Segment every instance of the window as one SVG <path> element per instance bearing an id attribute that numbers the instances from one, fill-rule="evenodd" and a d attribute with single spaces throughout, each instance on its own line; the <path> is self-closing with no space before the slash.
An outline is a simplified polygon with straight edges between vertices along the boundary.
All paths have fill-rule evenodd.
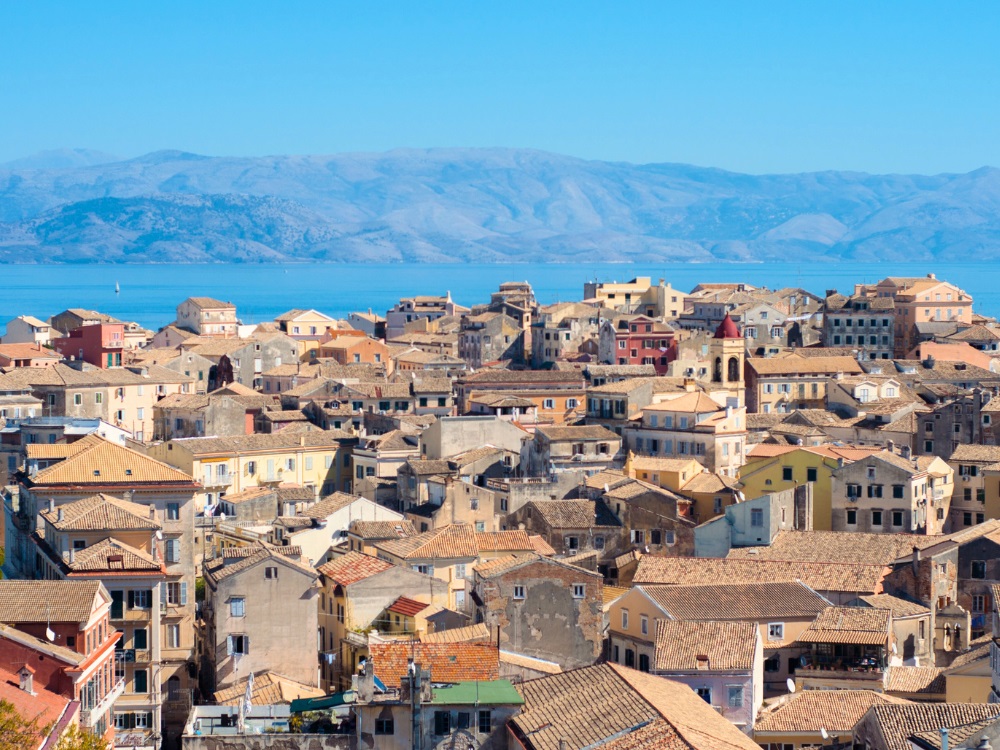
<path id="1" fill-rule="evenodd" d="M 144 694 L 148 692 L 148 672 L 144 669 L 138 669 L 133 672 L 133 693 L 140 694 Z"/>
<path id="2" fill-rule="evenodd" d="M 543 400 L 543 409 L 555 409 L 555 404 L 554 399 L 548 398 Z"/>
<path id="3" fill-rule="evenodd" d="M 478 730 L 480 734 L 488 734 L 492 733 L 492 712 L 489 710 L 480 710 L 478 713 Z"/>
<path id="4" fill-rule="evenodd" d="M 245 617 L 245 597 L 234 597 L 230 599 L 230 617 Z"/>
<path id="5" fill-rule="evenodd" d="M 171 582 L 167 584 L 164 590 L 166 601 L 160 603 L 165 603 L 171 606 L 187 606 L 187 582 Z"/>
<path id="6" fill-rule="evenodd" d="M 892 485 L 892 497 L 895 499 L 900 499 L 904 498 L 904 494 L 905 490 L 904 485 Z"/>
<path id="7" fill-rule="evenodd" d="M 807 482 L 816 482 L 818 479 L 818 469 L 810 466 L 807 470 Z"/>
<path id="8" fill-rule="evenodd" d="M 972 512 L 964 512 L 963 515 L 963 526 L 972 526 Z"/>
<path id="9" fill-rule="evenodd" d="M 984 595 L 972 595 L 972 613 L 983 613 L 985 609 L 985 599 Z"/>
<path id="10" fill-rule="evenodd" d="M 392 718 L 376 718 L 375 723 L 375 735 L 390 735 L 394 734 L 394 722 Z"/>
<path id="11" fill-rule="evenodd" d="M 73 399 L 74 405 L 82 405 L 82 394 L 78 393 L 74 393 Z"/>
<path id="12" fill-rule="evenodd" d="M 578 599 L 583 599 L 585 595 L 585 584 L 573 584 L 573 598 Z"/>
<path id="13" fill-rule="evenodd" d="M 712 701 L 712 695 L 711 688 L 701 687 L 696 689 L 697 695 L 703 699 L 707 703 L 711 705 Z"/>
<path id="14" fill-rule="evenodd" d="M 768 640 L 775 641 L 783 640 L 784 636 L 784 623 L 768 623 Z"/>
<path id="15" fill-rule="evenodd" d="M 516 600 L 525 600 L 525 587 L 522 585 L 515 585 L 514 587 L 513 598 Z"/>
<path id="16" fill-rule="evenodd" d="M 456 580 L 464 580 L 466 577 L 466 565 L 463 563 L 459 563 L 455 565 L 455 576 Z"/>
<path id="17" fill-rule="evenodd" d="M 168 624 L 167 629 L 167 644 L 168 648 L 181 648 L 180 628 L 180 624 Z"/>
<path id="18" fill-rule="evenodd" d="M 882 510 L 871 510 L 871 525 L 874 527 L 880 527 L 883 525 Z"/>
<path id="19" fill-rule="evenodd" d="M 133 647 L 137 650 L 146 650 L 148 647 L 148 631 L 144 628 L 136 628 L 133 632 Z"/>
<path id="20" fill-rule="evenodd" d="M 867 490 L 867 496 L 870 498 L 883 498 L 883 485 L 879 484 L 869 484 Z"/>
<path id="21" fill-rule="evenodd" d="M 174 521 L 179 520 L 179 503 L 167 503 L 166 508 L 166 520 Z"/>
<path id="22" fill-rule="evenodd" d="M 180 540 L 175 538 L 176 539 L 168 539 L 164 541 L 165 558 L 168 563 L 176 563 L 180 562 Z"/>
<path id="23" fill-rule="evenodd" d="M 648 635 L 649 628 L 648 627 L 648 617 L 643 614 L 640 618 L 640 630 L 642 635 Z"/>
<path id="24" fill-rule="evenodd" d="M 276 580 L 278 577 L 278 567 L 265 567 L 265 579 Z"/>
<path id="25" fill-rule="evenodd" d="M 764 661 L 764 672 L 779 672 L 781 667 L 781 659 L 780 655 L 775 655 Z"/>
<path id="26" fill-rule="evenodd" d="M 450 731 L 450 711 L 434 711 L 434 734 L 440 736 L 447 735 Z"/>
<path id="27" fill-rule="evenodd" d="M 971 563 L 971 573 L 970 577 L 974 579 L 986 579 L 986 562 L 982 560 L 973 560 Z"/>
<path id="28" fill-rule="evenodd" d="M 731 708 L 741 708 L 743 705 L 743 687 L 739 685 L 727 685 L 728 701 L 728 706 Z"/>
<path id="29" fill-rule="evenodd" d="M 623 630 L 627 630 L 629 626 L 629 612 L 626 608 L 621 611 L 621 626 Z"/>
<path id="30" fill-rule="evenodd" d="M 751 527 L 763 527 L 763 510 L 759 508 L 752 508 L 751 511 Z"/>
<path id="31" fill-rule="evenodd" d="M 783 481 L 793 481 L 793 467 L 782 467 L 782 477 Z"/>
<path id="32" fill-rule="evenodd" d="M 853 526 L 857 525 L 857 509 L 848 509 L 846 512 L 846 525 Z"/>
<path id="33" fill-rule="evenodd" d="M 240 634 L 238 635 L 230 635 L 227 639 L 227 655 L 244 655 L 249 653 L 249 638 L 245 635 Z"/>
<path id="34" fill-rule="evenodd" d="M 128 603 L 129 609 L 149 609 L 151 605 L 151 590 L 134 590 L 128 593 Z"/>
<path id="35" fill-rule="evenodd" d="M 892 518 L 892 526 L 895 528 L 902 528 L 904 520 L 904 515 L 903 511 L 899 510 L 893 510 L 891 518 Z"/>

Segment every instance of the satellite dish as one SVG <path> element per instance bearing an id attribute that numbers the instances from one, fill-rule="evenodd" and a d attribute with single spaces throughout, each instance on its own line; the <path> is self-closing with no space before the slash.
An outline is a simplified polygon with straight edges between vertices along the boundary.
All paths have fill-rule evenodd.
<path id="1" fill-rule="evenodd" d="M 224 522 L 226 519 L 226 515 L 225 513 L 221 513 L 220 516 L 220 521 Z"/>
<path id="2" fill-rule="evenodd" d="M 824 728 L 821 728 L 820 731 L 821 735 L 824 740 L 829 739 L 829 735 L 828 731 Z"/>
<path id="3" fill-rule="evenodd" d="M 790 693 L 794 693 L 796 689 L 795 682 L 791 677 L 786 680 L 786 685 Z"/>
<path id="4" fill-rule="evenodd" d="M 894 641 L 891 645 L 891 650 L 894 655 L 898 653 L 897 646 L 895 642 Z"/>
<path id="5" fill-rule="evenodd" d="M 155 535 L 157 540 L 162 540 L 163 537 L 162 530 L 156 530 L 156 531 Z"/>
<path id="6" fill-rule="evenodd" d="M 47 627 L 45 633 L 46 637 L 50 642 L 54 642 L 56 638 L 56 634 L 51 628 Z"/>

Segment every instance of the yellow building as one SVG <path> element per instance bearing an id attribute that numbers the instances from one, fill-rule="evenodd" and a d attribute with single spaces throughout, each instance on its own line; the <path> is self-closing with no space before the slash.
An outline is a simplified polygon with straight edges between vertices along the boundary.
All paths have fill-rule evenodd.
<path id="1" fill-rule="evenodd" d="M 736 502 L 738 484 L 735 479 L 718 473 L 705 470 L 695 458 L 674 458 L 639 456 L 629 453 L 624 469 L 624 475 L 668 490 L 691 500 L 693 514 L 699 524 L 723 513 L 724 508 Z"/>
<path id="2" fill-rule="evenodd" d="M 355 439 L 345 432 L 316 430 L 304 433 L 290 434 L 281 433 L 223 437 L 177 439 L 149 446 L 146 451 L 152 457 L 176 467 L 196 478 L 206 490 L 206 503 L 216 503 L 221 495 L 238 493 L 252 487 L 294 484 L 312 489 L 317 498 L 350 488 L 350 445 Z"/>
<path id="3" fill-rule="evenodd" d="M 958 656 L 943 672 L 945 679 L 945 700 L 949 703 L 989 703 L 992 681 L 992 674 L 990 664 L 990 647 L 992 639 L 988 635 L 974 642 L 972 650 Z"/>
<path id="4" fill-rule="evenodd" d="M 749 499 L 811 483 L 813 487 L 813 530 L 828 531 L 832 529 L 832 509 L 831 480 L 832 472 L 844 464 L 867 457 L 883 449 L 879 447 L 842 447 L 830 445 L 818 446 L 794 446 L 761 444 L 754 447 L 748 454 L 746 463 L 739 471 L 739 484 L 745 497 Z"/>

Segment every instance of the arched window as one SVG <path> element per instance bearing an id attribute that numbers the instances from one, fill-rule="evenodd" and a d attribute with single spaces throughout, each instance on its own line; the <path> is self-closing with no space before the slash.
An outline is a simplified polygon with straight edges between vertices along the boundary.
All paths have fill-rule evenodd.
<path id="1" fill-rule="evenodd" d="M 737 357 L 731 357 L 728 362 L 728 381 L 733 382 L 737 382 L 740 380 L 739 365 L 739 361 Z"/>
<path id="2" fill-rule="evenodd" d="M 722 382 L 722 361 L 720 356 L 715 359 L 713 374 L 713 382 Z"/>

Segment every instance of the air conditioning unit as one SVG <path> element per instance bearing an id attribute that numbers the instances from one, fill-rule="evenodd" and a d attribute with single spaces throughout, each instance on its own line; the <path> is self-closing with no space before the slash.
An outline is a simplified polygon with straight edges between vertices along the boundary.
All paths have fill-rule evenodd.
<path id="1" fill-rule="evenodd" d="M 859 496 L 848 496 L 848 498 L 847 498 L 849 502 L 853 502 L 855 503 L 859 501 Z"/>

